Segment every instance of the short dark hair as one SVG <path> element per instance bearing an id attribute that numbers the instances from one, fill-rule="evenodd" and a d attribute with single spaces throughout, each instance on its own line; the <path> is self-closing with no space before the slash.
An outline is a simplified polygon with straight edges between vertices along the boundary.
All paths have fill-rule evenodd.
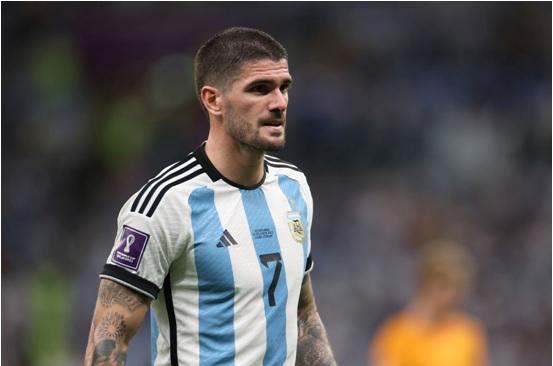
<path id="1" fill-rule="evenodd" d="M 203 86 L 211 84 L 218 86 L 223 86 L 234 77 L 238 74 L 244 62 L 265 59 L 276 61 L 283 59 L 288 59 L 287 51 L 281 44 L 268 34 L 262 31 L 255 29 L 243 27 L 231 27 L 215 35 L 204 44 L 200 48 L 196 54 L 194 62 L 194 71 L 196 91 L 201 103 L 200 91 Z"/>

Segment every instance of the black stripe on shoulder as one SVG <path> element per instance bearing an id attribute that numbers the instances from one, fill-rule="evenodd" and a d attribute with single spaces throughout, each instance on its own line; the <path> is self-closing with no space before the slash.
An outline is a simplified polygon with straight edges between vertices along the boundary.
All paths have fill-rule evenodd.
<path id="1" fill-rule="evenodd" d="M 281 161 L 281 159 L 274 156 L 269 155 L 265 154 L 264 157 L 269 160 L 274 161 Z"/>
<path id="2" fill-rule="evenodd" d="M 140 201 L 142 197 L 148 189 L 148 188 L 154 184 L 165 176 L 173 169 L 178 167 L 184 164 L 191 159 L 188 155 L 187 159 L 177 162 L 167 168 L 164 172 L 153 178 L 148 181 L 143 187 L 140 191 L 138 195 L 135 199 L 133 203 L 131 208 L 131 212 L 135 212 Z"/>
<path id="3" fill-rule="evenodd" d="M 299 172 L 303 172 L 300 169 L 293 165 L 277 163 L 274 163 L 266 160 L 267 165 L 271 167 L 278 168 L 288 168 Z"/>
<path id="4" fill-rule="evenodd" d="M 152 216 L 163 197 L 169 189 L 192 179 L 206 172 L 201 168 L 165 186 L 156 197 L 156 198 L 146 216 L 150 217 Z"/>
<path id="5" fill-rule="evenodd" d="M 139 213 L 143 214 L 147 207 L 155 192 L 161 185 L 170 180 L 180 175 L 187 173 L 191 169 L 198 165 L 200 163 L 195 159 L 194 159 L 180 169 L 176 170 L 169 174 L 164 176 L 164 177 L 152 186 L 143 202 L 138 211 Z"/>
<path id="6" fill-rule="evenodd" d="M 287 161 L 277 157 L 269 155 L 265 155 L 264 157 L 268 160 L 274 163 L 282 163 L 294 166 L 296 166 L 290 162 Z"/>
<path id="7" fill-rule="evenodd" d="M 268 155 L 264 155 L 265 159 L 270 163 L 277 164 L 283 164 L 288 165 L 297 169 L 299 169 L 297 166 L 290 162 L 279 158 L 274 156 Z"/>
<path id="8" fill-rule="evenodd" d="M 112 264 L 105 264 L 103 270 L 100 275 L 102 277 L 112 278 L 112 279 L 121 281 L 121 284 L 126 286 L 136 291 L 146 294 L 151 298 L 156 299 L 159 291 L 159 289 L 156 284 L 145 279 L 122 268 Z"/>

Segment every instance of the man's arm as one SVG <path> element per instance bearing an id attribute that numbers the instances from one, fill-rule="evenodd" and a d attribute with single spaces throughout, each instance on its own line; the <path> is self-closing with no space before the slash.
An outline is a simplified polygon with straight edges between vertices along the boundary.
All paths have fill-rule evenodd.
<path id="1" fill-rule="evenodd" d="M 309 274 L 307 274 L 303 282 L 300 295 L 298 309 L 298 346 L 297 351 L 296 366 L 335 366 L 336 364 L 326 333 L 325 329 L 317 310 L 314 298 L 313 291 Z"/>
<path id="2" fill-rule="evenodd" d="M 110 280 L 102 279 L 100 283 L 98 297 L 90 331 L 85 357 L 84 366 L 103 365 L 125 365 L 129 340 L 134 336 L 144 319 L 149 307 L 150 299 L 124 286 Z"/>

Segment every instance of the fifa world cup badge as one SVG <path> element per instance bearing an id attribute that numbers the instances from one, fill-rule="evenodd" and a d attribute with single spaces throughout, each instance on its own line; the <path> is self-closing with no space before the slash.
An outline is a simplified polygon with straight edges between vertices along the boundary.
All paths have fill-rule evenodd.
<path id="1" fill-rule="evenodd" d="M 300 214 L 296 211 L 288 212 L 288 224 L 291 234 L 295 241 L 301 244 L 303 243 L 305 236 L 305 232 L 303 224 L 301 220 Z"/>

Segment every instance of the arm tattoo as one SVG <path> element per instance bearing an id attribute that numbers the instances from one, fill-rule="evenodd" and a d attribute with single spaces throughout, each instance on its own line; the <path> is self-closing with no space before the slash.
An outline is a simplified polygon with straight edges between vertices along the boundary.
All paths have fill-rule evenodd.
<path id="1" fill-rule="evenodd" d="M 150 299 L 124 286 L 110 280 L 102 279 L 100 283 L 97 305 L 91 327 L 85 358 L 85 366 L 121 366 L 126 364 L 126 358 L 129 341 L 137 330 L 147 311 L 150 303 Z"/>
<path id="2" fill-rule="evenodd" d="M 327 340 L 324 328 L 318 314 L 316 314 L 305 319 L 299 319 L 299 328 L 298 347 L 296 363 L 297 366 L 317 365 L 318 366 L 332 366 L 336 365 L 333 355 Z"/>
<path id="3" fill-rule="evenodd" d="M 126 352 L 122 352 L 117 350 L 117 346 L 115 342 L 111 339 L 107 339 L 99 342 L 95 347 L 92 362 L 92 366 L 109 365 L 124 366 L 126 363 Z"/>
<path id="4" fill-rule="evenodd" d="M 97 331 L 99 338 L 105 338 L 105 337 L 119 341 L 123 338 L 126 333 L 127 326 L 123 316 L 116 312 L 109 312 L 99 325 Z"/>
<path id="5" fill-rule="evenodd" d="M 92 365 L 111 365 L 124 366 L 126 362 L 126 351 L 121 351 L 121 341 L 125 338 L 127 327 L 127 325 L 122 314 L 115 312 L 109 312 L 102 320 L 95 332 L 95 338 L 99 340 L 95 344 L 92 359 Z"/>
<path id="6" fill-rule="evenodd" d="M 298 310 L 298 342 L 296 366 L 306 366 L 310 365 L 325 366 L 335 366 L 336 364 L 326 333 L 325 329 L 316 308 L 310 280 L 307 278 L 303 285 L 301 290 Z"/>
<path id="7" fill-rule="evenodd" d="M 99 295 L 101 303 L 104 307 L 110 307 L 114 304 L 118 304 L 126 307 L 131 312 L 135 310 L 141 305 L 148 304 L 148 300 L 143 296 L 123 286 L 111 281 L 101 281 L 99 292 Z"/>

